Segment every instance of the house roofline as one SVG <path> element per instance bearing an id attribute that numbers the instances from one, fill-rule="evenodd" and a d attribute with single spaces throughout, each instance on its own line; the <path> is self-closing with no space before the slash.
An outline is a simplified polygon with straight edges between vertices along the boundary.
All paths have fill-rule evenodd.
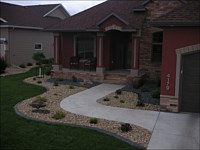
<path id="1" fill-rule="evenodd" d="M 61 5 L 63 4 L 58 4 L 58 5 L 44 15 L 42 16 L 45 17 L 47 16 L 60 7 L 62 7 L 65 11 L 66 14 L 70 16 L 69 12 Z"/>
<path id="2" fill-rule="evenodd" d="M 121 17 L 115 13 L 111 13 L 105 17 L 98 22 L 97 21 L 97 25 L 99 25 L 103 23 L 105 21 L 112 16 L 116 17 L 118 19 L 127 25 L 130 24 L 128 22 Z"/>
<path id="3" fill-rule="evenodd" d="M 1 28 L 13 28 L 26 29 L 31 29 L 38 30 L 42 30 L 45 28 L 37 27 L 24 26 L 10 25 L 0 25 Z"/>
<path id="4" fill-rule="evenodd" d="M 7 23 L 7 21 L 5 19 L 1 18 L 0 17 L 0 21 L 4 22 L 2 23 Z"/>
<path id="5" fill-rule="evenodd" d="M 188 27 L 197 26 L 198 27 L 199 26 L 200 28 L 200 22 L 152 22 L 151 24 L 156 27 Z"/>
<path id="6" fill-rule="evenodd" d="M 149 3 L 151 0 L 147 0 L 142 3 L 143 6 Z M 179 0 L 183 3 L 186 4 L 187 2 L 187 0 Z"/>

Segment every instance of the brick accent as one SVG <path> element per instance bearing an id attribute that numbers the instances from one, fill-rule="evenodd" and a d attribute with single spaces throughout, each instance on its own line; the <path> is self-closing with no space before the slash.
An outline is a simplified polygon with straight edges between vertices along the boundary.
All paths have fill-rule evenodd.
<path id="1" fill-rule="evenodd" d="M 164 96 L 161 96 L 160 101 L 161 112 L 162 111 L 177 112 L 179 111 L 179 107 L 178 109 L 179 106 L 179 102 L 178 104 L 179 100 L 176 98 Z"/>
<path id="2" fill-rule="evenodd" d="M 159 17 L 173 10 L 182 5 L 184 4 L 179 1 L 179 0 L 168 1 L 164 0 L 153 0 L 146 5 L 147 11 L 147 15 L 144 22 L 142 29 L 141 36 L 140 48 L 139 57 L 140 55 L 139 62 L 139 73 L 145 73 L 152 79 L 156 79 L 160 78 L 161 74 L 161 64 L 152 63 L 151 59 L 152 55 L 152 33 L 160 31 L 162 31 L 161 29 L 153 27 L 150 22 L 158 17 Z"/>

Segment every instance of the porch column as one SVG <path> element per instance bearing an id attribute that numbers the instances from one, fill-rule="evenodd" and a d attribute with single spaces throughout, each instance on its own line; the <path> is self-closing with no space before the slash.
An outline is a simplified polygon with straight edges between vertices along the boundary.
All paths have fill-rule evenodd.
<path id="1" fill-rule="evenodd" d="M 54 63 L 53 67 L 54 71 L 57 71 L 61 69 L 61 62 L 60 58 L 61 44 L 61 36 L 59 34 L 55 34 L 54 37 Z"/>
<path id="2" fill-rule="evenodd" d="M 104 41 L 103 35 L 104 37 L 103 33 L 97 33 L 97 43 L 96 41 L 97 45 L 97 55 L 96 53 L 97 57 L 97 64 L 96 73 L 99 74 L 103 75 L 105 70 L 103 59 L 104 52 L 103 51 L 104 47 L 103 49 L 103 39 Z"/>
<path id="3" fill-rule="evenodd" d="M 132 36 L 132 55 L 131 70 L 131 75 L 134 76 L 138 76 L 139 68 L 139 45 L 140 39 L 141 38 L 137 37 Z"/>

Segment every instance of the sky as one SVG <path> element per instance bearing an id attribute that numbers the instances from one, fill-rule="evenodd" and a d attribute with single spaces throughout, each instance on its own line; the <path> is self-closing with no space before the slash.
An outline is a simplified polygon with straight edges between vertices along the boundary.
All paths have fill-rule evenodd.
<path id="1" fill-rule="evenodd" d="M 50 0 L 46 1 L 34 0 L 0 0 L 3 2 L 11 3 L 20 5 L 24 6 L 28 5 L 32 5 L 49 4 L 56 4 L 61 3 L 70 14 L 71 15 L 73 15 L 84 10 L 96 5 L 105 1 L 106 0 L 78 0 L 80 1 L 76 0 L 64 0 L 58 1 Z"/>

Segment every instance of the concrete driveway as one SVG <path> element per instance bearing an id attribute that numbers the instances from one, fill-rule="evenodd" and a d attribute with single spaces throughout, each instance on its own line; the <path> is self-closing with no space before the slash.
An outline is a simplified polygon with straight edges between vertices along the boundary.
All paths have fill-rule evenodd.
<path id="1" fill-rule="evenodd" d="M 102 84 L 92 88 L 70 96 L 61 101 L 60 106 L 65 110 L 77 114 L 92 117 L 100 118 L 104 119 L 117 121 L 134 124 L 142 127 L 147 129 L 152 132 L 152 136 L 149 144 L 147 149 L 200 149 L 199 144 L 199 134 L 200 118 L 199 114 L 187 113 L 170 113 L 153 111 L 135 110 L 131 109 L 119 108 L 107 106 L 102 105 L 96 102 L 96 100 L 105 96 L 123 87 L 123 85 L 106 84 Z"/>

